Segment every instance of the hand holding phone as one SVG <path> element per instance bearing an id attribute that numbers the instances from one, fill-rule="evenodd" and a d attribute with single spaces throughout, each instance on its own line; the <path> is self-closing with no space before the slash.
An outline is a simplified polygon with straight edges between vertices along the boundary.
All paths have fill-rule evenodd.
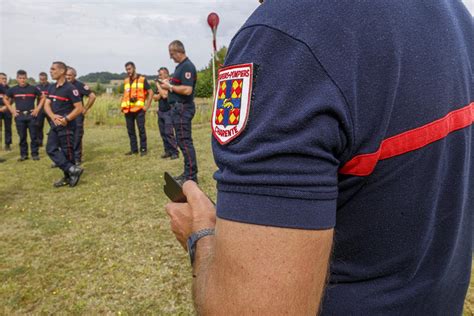
<path id="1" fill-rule="evenodd" d="M 183 192 L 182 187 L 168 172 L 164 172 L 164 177 L 165 181 L 164 190 L 165 193 L 171 201 L 178 203 L 183 203 L 187 202 L 187 201 L 186 197 Z"/>

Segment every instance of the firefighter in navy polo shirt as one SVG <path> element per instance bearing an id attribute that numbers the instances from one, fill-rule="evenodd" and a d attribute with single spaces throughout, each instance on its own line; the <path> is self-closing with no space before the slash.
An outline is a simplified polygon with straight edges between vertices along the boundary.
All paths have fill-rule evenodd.
<path id="1" fill-rule="evenodd" d="M 96 99 L 96 96 L 94 92 L 90 90 L 89 86 L 77 80 L 76 79 L 77 73 L 74 68 L 69 66 L 67 70 L 66 77 L 67 81 L 71 83 L 79 92 L 81 99 L 84 105 L 83 99 L 86 95 L 88 98 L 87 104 L 84 107 L 83 112 L 75 119 L 76 123 L 75 137 L 74 144 L 74 149 L 75 161 L 76 165 L 81 165 L 82 161 L 83 152 L 82 141 L 84 133 L 84 122 L 85 116 L 90 109 L 93 105 Z"/>
<path id="2" fill-rule="evenodd" d="M 177 159 L 179 155 L 176 139 L 174 131 L 172 118 L 171 113 L 171 108 L 168 102 L 168 91 L 162 88 L 159 81 L 168 80 L 169 78 L 169 70 L 165 67 L 161 67 L 158 71 L 158 78 L 156 82 L 157 94 L 154 95 L 153 99 L 158 102 L 158 124 L 160 135 L 163 141 L 164 152 L 161 156 L 162 159 L 169 158 L 172 160 Z"/>
<path id="3" fill-rule="evenodd" d="M 198 169 L 197 164 L 196 154 L 193 143 L 192 134 L 192 120 L 195 114 L 194 91 L 197 75 L 195 66 L 186 55 L 186 51 L 182 42 L 177 39 L 169 44 L 169 51 L 170 57 L 174 62 L 178 63 L 173 74 L 172 80 L 165 80 L 161 86 L 164 89 L 168 90 L 168 101 L 171 106 L 172 116 L 177 142 L 184 159 L 184 172 L 175 179 L 181 183 L 188 180 L 193 180 L 197 182 Z"/>
<path id="4" fill-rule="evenodd" d="M 29 131 L 31 154 L 33 160 L 39 160 L 39 149 L 37 141 L 37 128 L 35 120 L 45 100 L 45 98 L 37 88 L 27 83 L 27 73 L 23 70 L 19 70 L 18 69 L 16 79 L 19 84 L 7 90 L 7 98 L 4 100 L 5 104 L 15 118 L 16 127 L 20 142 L 20 157 L 18 161 L 24 161 L 29 158 L 28 149 L 27 135 Z M 35 107 L 35 102 L 38 98 L 40 101 L 37 107 Z M 15 108 L 14 110 L 11 103 L 15 103 Z"/>
<path id="5" fill-rule="evenodd" d="M 67 66 L 62 62 L 58 61 L 53 63 L 50 69 L 51 78 L 57 81 L 50 85 L 44 108 L 51 122 L 51 128 L 48 135 L 46 150 L 51 160 L 64 172 L 64 177 L 58 181 L 54 183 L 55 188 L 67 185 L 72 187 L 76 186 L 84 169 L 75 165 L 73 144 L 74 146 L 75 118 L 83 112 L 83 108 L 81 98 L 78 90 L 70 83 L 66 82 L 66 76 Z"/>
<path id="6" fill-rule="evenodd" d="M 136 68 L 134 63 L 130 61 L 125 64 L 125 68 L 128 76 L 124 81 L 124 92 L 121 103 L 121 109 L 125 116 L 128 135 L 130 142 L 130 151 L 125 154 L 130 155 L 138 154 L 138 147 L 135 127 L 135 123 L 138 127 L 140 142 L 140 152 L 141 156 L 147 155 L 147 140 L 145 124 L 146 112 L 151 105 L 153 94 L 154 94 L 146 78 L 136 72 Z"/>
<path id="7" fill-rule="evenodd" d="M 45 112 L 44 113 L 44 108 L 41 108 L 36 118 L 37 134 L 37 142 L 39 147 L 43 147 L 44 133 L 44 123 L 46 119 L 47 116 Z M 40 74 L 39 72 L 39 84 L 35 87 L 46 97 L 48 93 L 49 84 L 48 80 L 48 76 L 45 72 L 41 72 Z"/>
<path id="8" fill-rule="evenodd" d="M 7 81 L 7 77 L 5 73 L 0 73 L 0 120 L 3 120 L 5 150 L 10 151 L 12 142 L 12 116 L 8 108 L 4 104 L 4 98 L 6 97 L 6 93 L 8 89 Z"/>
<path id="9" fill-rule="evenodd" d="M 198 315 L 436 315 L 461 315 L 471 276 L 474 199 L 474 79 L 472 66 L 474 61 L 473 18 L 462 1 L 429 0 L 425 1 L 400 0 L 328 1 L 301 0 L 297 1 L 264 1 L 233 38 L 223 67 L 219 71 L 212 119 L 213 151 L 218 171 L 213 175 L 217 182 L 217 206 L 213 205 L 195 183 L 188 181 L 182 187 L 188 203 L 170 203 L 167 208 L 173 232 L 189 252 L 193 268 L 193 296 Z"/>

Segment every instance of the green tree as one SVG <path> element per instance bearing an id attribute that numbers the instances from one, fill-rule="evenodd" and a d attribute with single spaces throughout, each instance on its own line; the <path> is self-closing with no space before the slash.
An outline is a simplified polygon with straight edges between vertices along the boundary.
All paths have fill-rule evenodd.
<path id="1" fill-rule="evenodd" d="M 212 97 L 213 93 L 212 67 L 212 57 L 207 66 L 204 68 L 198 71 L 197 76 L 197 80 L 195 90 L 195 95 L 198 97 Z M 227 47 L 224 46 L 217 51 L 216 56 L 216 77 L 217 75 L 217 71 L 222 64 L 224 63 L 225 57 L 227 53 Z"/>
<path id="2" fill-rule="evenodd" d="M 93 90 L 95 94 L 99 95 L 103 94 L 106 90 L 106 88 L 99 82 L 101 81 L 97 82 Z"/>

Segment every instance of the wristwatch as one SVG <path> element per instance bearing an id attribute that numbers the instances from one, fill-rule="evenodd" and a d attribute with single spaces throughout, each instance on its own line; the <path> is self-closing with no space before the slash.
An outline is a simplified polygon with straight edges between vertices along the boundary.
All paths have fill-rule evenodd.
<path id="1" fill-rule="evenodd" d="M 187 243 L 188 252 L 190 257 L 191 265 L 193 265 L 195 256 L 196 248 L 197 241 L 206 236 L 213 235 L 215 234 L 215 229 L 207 228 L 209 229 L 203 229 L 198 231 L 194 233 L 188 238 Z"/>

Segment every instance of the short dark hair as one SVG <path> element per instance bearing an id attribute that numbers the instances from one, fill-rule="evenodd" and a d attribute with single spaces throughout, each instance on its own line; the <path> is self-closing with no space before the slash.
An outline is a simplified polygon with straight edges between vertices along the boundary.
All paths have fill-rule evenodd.
<path id="1" fill-rule="evenodd" d="M 158 71 L 164 71 L 168 74 L 169 74 L 169 70 L 165 67 L 160 67 Z"/>
<path id="2" fill-rule="evenodd" d="M 39 74 L 40 78 L 41 76 L 45 77 L 49 77 L 48 76 L 46 72 L 40 72 Z"/>
<path id="3" fill-rule="evenodd" d="M 67 70 L 67 66 L 64 62 L 60 61 L 55 61 L 52 63 L 57 65 L 65 71 Z"/>
<path id="4" fill-rule="evenodd" d="M 24 76 L 22 75 L 27 76 L 27 72 L 24 70 L 21 69 L 17 71 L 17 76 Z"/>
<path id="5" fill-rule="evenodd" d="M 7 77 L 6 73 L 0 72 L 0 75 L 2 75 L 6 77 Z"/>
<path id="6" fill-rule="evenodd" d="M 182 42 L 178 40 L 173 40 L 169 45 L 169 47 L 173 47 L 176 51 L 181 53 L 185 53 L 185 48 Z"/>
<path id="7" fill-rule="evenodd" d="M 126 63 L 125 64 L 125 68 L 130 65 L 134 68 L 136 68 L 135 64 L 133 63 L 135 62 L 129 61 Z"/>

